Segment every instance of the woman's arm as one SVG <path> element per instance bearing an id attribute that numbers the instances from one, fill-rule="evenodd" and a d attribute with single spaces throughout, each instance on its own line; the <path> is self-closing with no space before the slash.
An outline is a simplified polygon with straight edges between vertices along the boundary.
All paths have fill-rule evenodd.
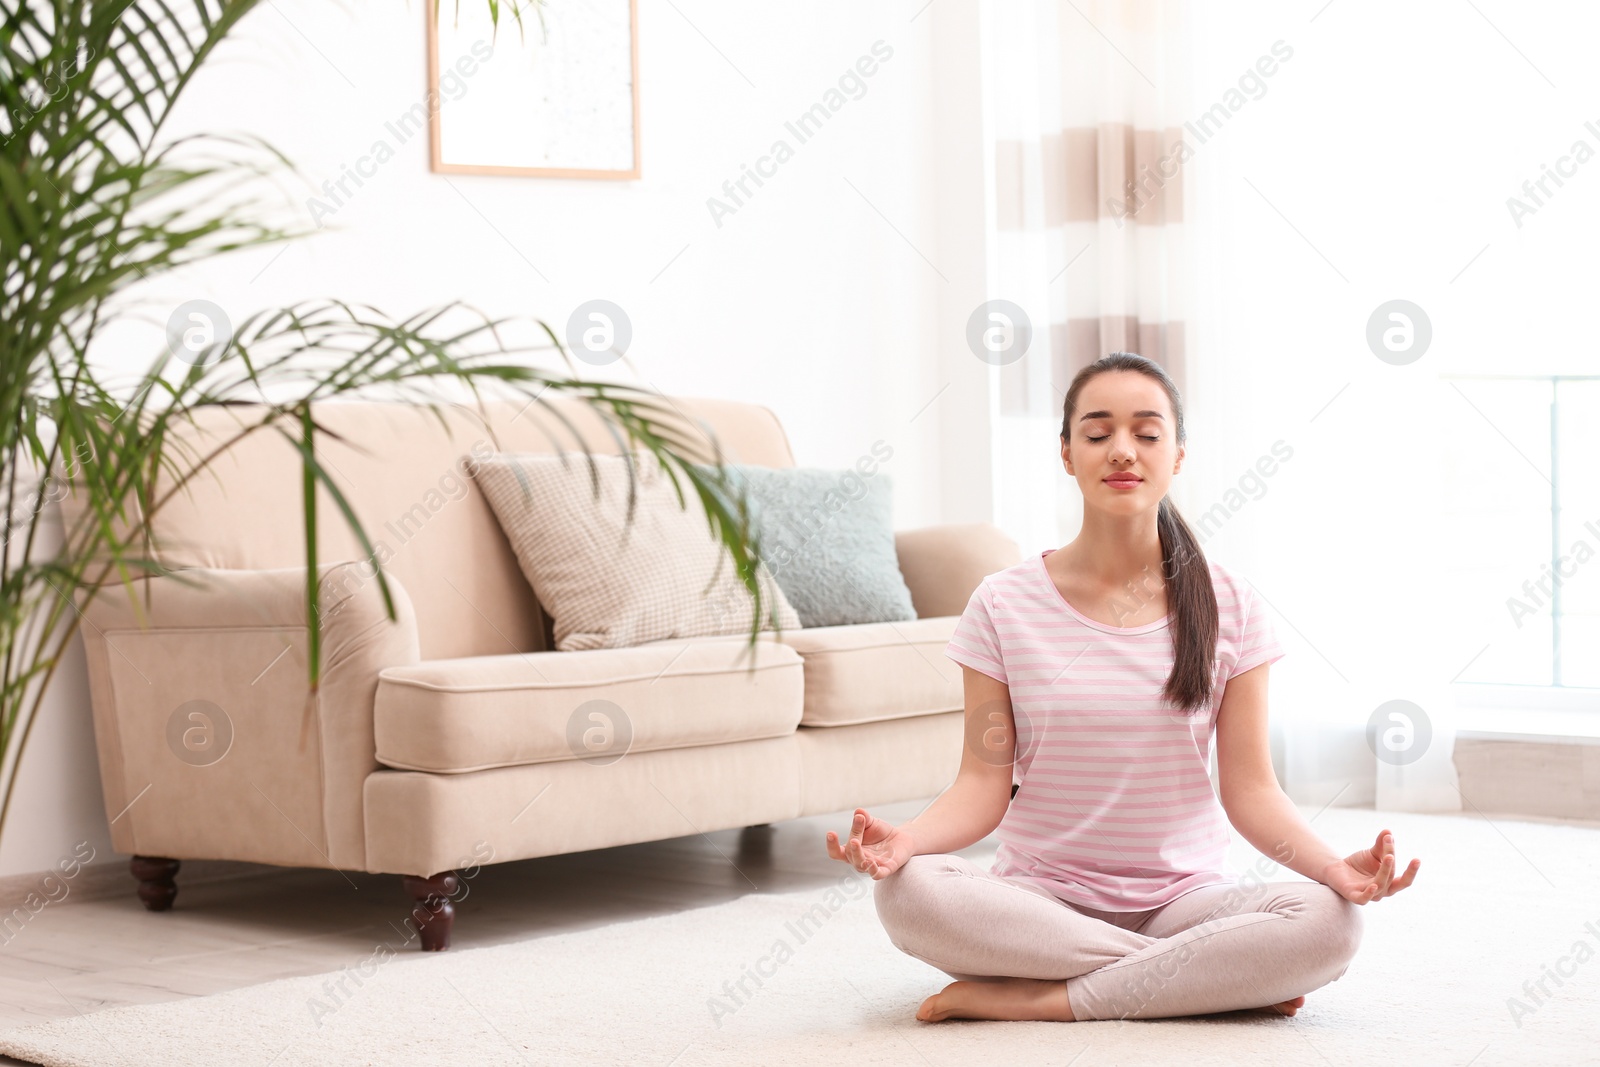
<path id="1" fill-rule="evenodd" d="M 998 825 L 1008 808 L 1015 750 L 1014 720 L 1007 685 L 963 665 L 965 704 L 963 755 L 956 780 L 917 816 L 898 827 L 859 808 L 854 812 L 848 837 L 842 841 L 834 830 L 826 831 L 825 842 L 829 856 L 849 863 L 876 879 L 890 876 L 915 854 L 955 852 L 982 839 Z"/>
<path id="2" fill-rule="evenodd" d="M 1010 804 L 1015 745 L 1015 726 L 1008 685 L 963 664 L 965 716 L 963 754 L 957 778 L 926 810 L 899 828 L 914 840 L 914 854 L 957 852 L 984 838 L 998 826 Z"/>
<path id="3" fill-rule="evenodd" d="M 1414 859 L 1402 877 L 1394 878 L 1393 840 L 1388 831 L 1381 831 L 1373 848 L 1341 858 L 1318 836 L 1281 787 L 1271 766 L 1268 729 L 1268 664 L 1261 664 L 1228 681 L 1219 712 L 1216 737 L 1221 805 L 1235 829 L 1261 853 L 1301 875 L 1330 886 L 1348 898 L 1362 904 L 1394 893 L 1410 885 L 1421 862 Z"/>

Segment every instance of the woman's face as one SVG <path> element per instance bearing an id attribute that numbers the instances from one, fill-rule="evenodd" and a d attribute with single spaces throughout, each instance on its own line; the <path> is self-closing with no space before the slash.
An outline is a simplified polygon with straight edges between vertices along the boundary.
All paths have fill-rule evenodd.
<path id="1" fill-rule="evenodd" d="M 1095 376 L 1082 389 L 1069 427 L 1070 439 L 1063 442 L 1062 456 L 1067 472 L 1077 480 L 1087 507 L 1095 507 L 1113 514 L 1131 515 L 1157 506 L 1166 493 L 1185 452 L 1177 443 L 1173 414 L 1167 393 L 1155 379 L 1133 371 L 1110 371 Z"/>

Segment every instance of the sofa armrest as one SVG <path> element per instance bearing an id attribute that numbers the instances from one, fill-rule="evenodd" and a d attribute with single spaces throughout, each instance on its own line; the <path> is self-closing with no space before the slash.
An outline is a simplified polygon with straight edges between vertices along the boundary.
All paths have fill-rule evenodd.
<path id="1" fill-rule="evenodd" d="M 1017 543 L 991 522 L 963 524 L 944 524 L 896 532 L 895 539 L 900 568 L 919 618 L 962 615 L 974 590 L 983 577 L 1020 562 L 1021 554 Z"/>
<path id="2" fill-rule="evenodd" d="M 415 616 L 405 590 L 389 577 L 397 619 L 388 620 L 377 581 L 364 564 L 342 563 L 321 567 L 321 680 L 316 692 L 309 685 L 305 569 L 244 570 L 185 569 L 181 576 L 136 580 L 137 604 L 123 586 L 106 588 L 84 606 L 84 638 L 104 799 L 118 851 L 175 858 L 235 859 L 286 865 L 364 869 L 365 853 L 362 799 L 365 777 L 377 768 L 373 737 L 374 700 L 379 670 L 420 660 Z"/>

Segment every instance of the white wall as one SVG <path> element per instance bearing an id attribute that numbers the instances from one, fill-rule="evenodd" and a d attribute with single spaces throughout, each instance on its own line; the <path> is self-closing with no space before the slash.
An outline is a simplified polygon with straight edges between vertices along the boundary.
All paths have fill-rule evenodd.
<path id="1" fill-rule="evenodd" d="M 982 295 L 984 186 L 975 0 L 752 7 L 727 0 L 639 0 L 643 179 L 631 183 L 432 174 L 425 136 L 411 138 L 330 220 L 334 227 L 295 245 L 243 252 L 150 288 L 144 318 L 107 335 L 98 357 L 133 374 L 154 358 L 167 312 L 184 299 L 206 297 L 240 320 L 261 308 L 330 295 L 373 304 L 397 316 L 459 298 L 491 314 L 541 316 L 559 331 L 576 304 L 601 296 L 625 308 L 635 328 L 630 357 L 648 383 L 670 394 L 734 397 L 769 405 L 783 418 L 801 465 L 843 468 L 881 439 L 891 445 L 897 526 L 989 518 L 987 370 L 963 350 L 961 326 Z M 305 199 L 357 158 L 426 92 L 423 2 L 276 0 L 252 12 L 188 90 L 168 133 L 240 131 L 265 138 L 299 165 L 306 182 L 280 182 L 306 224 Z M 45 869 L 85 838 L 109 857 L 79 656 L 52 697 L 19 778 L 17 811 L 0 850 L 0 875 Z M 866 85 L 719 229 L 705 203 L 784 134 L 784 122 L 810 107 L 880 39 L 894 50 Z M 511 27 L 498 47 L 515 45 Z"/>

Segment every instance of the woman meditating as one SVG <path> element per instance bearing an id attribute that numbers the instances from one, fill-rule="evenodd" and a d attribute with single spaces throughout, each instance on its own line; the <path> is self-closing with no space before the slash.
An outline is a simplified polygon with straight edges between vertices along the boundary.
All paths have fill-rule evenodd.
<path id="1" fill-rule="evenodd" d="M 986 577 L 972 596 L 945 653 L 964 667 L 966 742 L 957 778 L 922 814 L 898 827 L 857 808 L 847 840 L 827 832 L 828 853 L 873 877 L 877 912 L 894 946 L 958 979 L 920 1005 L 918 1019 L 1071 1020 L 1174 1017 L 1246 1008 L 1293 1016 L 1310 992 L 1343 975 L 1358 946 L 1363 922 L 1358 907 L 1406 889 L 1420 868 L 1416 859 L 1397 877 L 1393 835 L 1382 829 L 1372 847 L 1341 858 L 1321 840 L 1283 792 L 1269 763 L 1267 666 L 1283 655 L 1263 605 L 1244 580 L 1208 559 L 1165 495 L 1185 456 L 1183 411 L 1177 389 L 1158 363 L 1116 352 L 1078 372 L 1065 396 L 1061 458 L 1083 493 L 1084 519 L 1077 539 Z M 1224 871 L 1230 823 L 1254 848 L 1312 882 L 1237 881 Z M 952 854 L 997 831 L 999 846 L 992 870 Z M 1208 765 L 1215 736 L 1220 787 L 1213 791 Z"/>

